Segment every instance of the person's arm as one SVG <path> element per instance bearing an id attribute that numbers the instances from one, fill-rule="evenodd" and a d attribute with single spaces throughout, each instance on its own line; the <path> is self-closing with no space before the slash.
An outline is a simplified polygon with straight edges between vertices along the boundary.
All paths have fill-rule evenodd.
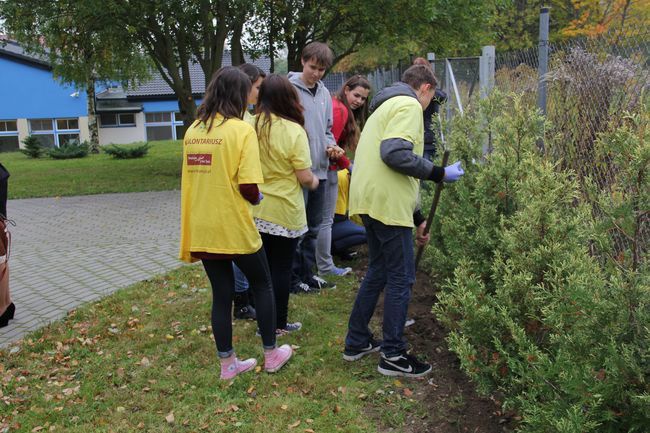
<path id="1" fill-rule="evenodd" d="M 333 116 L 332 133 L 337 143 L 339 142 L 342 133 L 344 129 L 348 119 L 349 113 L 347 108 L 344 104 L 339 101 L 333 99 L 332 105 L 333 109 Z"/>
<path id="2" fill-rule="evenodd" d="M 318 177 L 313 175 L 312 171 L 308 167 L 307 169 L 295 170 L 295 174 L 297 179 L 302 186 L 310 190 L 314 190 L 318 187 L 319 183 Z"/>
<path id="3" fill-rule="evenodd" d="M 259 188 L 257 184 L 239 184 L 239 190 L 243 198 L 250 202 L 253 205 L 258 205 L 261 199 Z"/>
<path id="4" fill-rule="evenodd" d="M 326 124 L 326 129 L 325 133 L 326 137 L 326 147 L 335 146 L 336 144 L 336 140 L 334 136 L 332 131 L 333 123 L 333 113 L 331 95 L 330 97 L 329 92 L 327 92 L 326 105 L 325 110 L 326 108 L 326 117 L 327 115 Z"/>
<path id="5" fill-rule="evenodd" d="M 420 156 L 416 155 L 413 151 L 413 143 L 402 138 L 391 138 L 383 140 L 380 144 L 380 153 L 383 162 L 391 168 L 399 173 L 419 179 L 440 182 L 444 177 L 445 171 L 443 167 L 436 166 L 430 161 Z"/>

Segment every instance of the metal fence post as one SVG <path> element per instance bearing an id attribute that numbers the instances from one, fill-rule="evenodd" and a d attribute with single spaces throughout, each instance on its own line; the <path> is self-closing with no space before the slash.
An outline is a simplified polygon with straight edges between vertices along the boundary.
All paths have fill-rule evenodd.
<path id="1" fill-rule="evenodd" d="M 479 60 L 479 78 L 480 98 L 484 99 L 489 96 L 495 85 L 495 73 L 496 57 L 495 46 L 484 46 L 482 49 L 482 54 Z M 482 145 L 482 151 L 484 156 L 491 153 L 491 136 L 486 136 Z"/>
<path id="2" fill-rule="evenodd" d="M 435 75 L 435 53 L 431 52 L 430 52 L 428 53 L 427 54 L 427 59 L 430 64 L 432 69 Z"/>
<path id="3" fill-rule="evenodd" d="M 539 80 L 538 85 L 538 106 L 544 116 L 546 115 L 547 101 L 547 87 L 545 77 L 548 71 L 548 60 L 549 48 L 548 44 L 549 32 L 549 23 L 550 19 L 548 7 L 541 7 L 540 12 L 539 41 L 539 59 L 538 76 Z"/>
<path id="4" fill-rule="evenodd" d="M 479 72 L 480 94 L 481 99 L 485 99 L 491 92 L 495 84 L 495 62 L 496 64 L 495 46 L 484 46 L 482 50 L 482 54 L 480 58 L 479 67 Z"/>
<path id="5" fill-rule="evenodd" d="M 548 7 L 541 7 L 540 12 L 539 43 L 539 55 L 538 78 L 538 107 L 544 117 L 547 113 L 547 90 L 546 75 L 548 71 L 548 63 L 549 47 L 548 43 L 549 33 L 549 27 L 550 15 Z M 538 146 L 543 153 L 545 147 L 543 138 L 538 141 Z"/>

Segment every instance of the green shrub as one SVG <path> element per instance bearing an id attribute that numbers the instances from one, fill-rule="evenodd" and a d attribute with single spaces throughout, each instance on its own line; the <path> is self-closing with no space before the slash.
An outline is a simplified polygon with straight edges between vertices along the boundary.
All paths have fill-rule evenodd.
<path id="1" fill-rule="evenodd" d="M 56 159 L 65 159 L 82 158 L 87 156 L 89 151 L 89 146 L 87 142 L 80 143 L 77 141 L 71 141 L 65 144 L 64 144 L 57 148 L 57 147 L 50 149 L 48 153 L 51 158 Z"/>
<path id="2" fill-rule="evenodd" d="M 24 154 L 31 158 L 39 158 L 45 152 L 45 148 L 43 147 L 35 136 L 30 135 L 23 139 L 24 148 L 19 150 Z"/>
<path id="3" fill-rule="evenodd" d="M 124 145 L 120 146 L 116 145 L 110 145 L 103 148 L 104 152 L 117 159 L 125 159 L 140 158 L 146 155 L 148 151 L 151 146 L 147 143 L 136 145 Z"/>
<path id="4" fill-rule="evenodd" d="M 491 138 L 494 150 L 480 165 L 466 161 L 466 178 L 444 191 L 425 261 L 445 283 L 434 312 L 450 330 L 449 345 L 458 355 L 463 368 L 484 392 L 500 391 L 505 397 L 505 406 L 522 414 L 522 432 L 621 432 L 644 431 L 650 421 L 650 330 L 650 280 L 642 235 L 647 227 L 650 187 L 646 172 L 650 155 L 648 129 L 638 117 L 630 126 L 600 138 L 598 151 L 603 161 L 608 161 L 618 180 L 607 192 L 599 190 L 597 210 L 586 199 L 573 171 L 558 171 L 558 164 L 536 150 L 545 126 L 536 112 L 521 105 L 519 98 L 497 94 L 455 125 L 450 142 L 461 159 L 476 154 L 486 136 Z M 633 239 L 636 232 L 637 254 L 621 247 L 616 238 Z"/>

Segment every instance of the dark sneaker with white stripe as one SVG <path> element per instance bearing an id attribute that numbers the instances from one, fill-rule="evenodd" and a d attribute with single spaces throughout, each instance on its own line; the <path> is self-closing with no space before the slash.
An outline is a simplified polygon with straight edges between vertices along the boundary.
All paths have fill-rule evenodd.
<path id="1" fill-rule="evenodd" d="M 336 284 L 331 283 L 327 281 L 321 277 L 314 275 L 311 279 L 311 280 L 306 282 L 312 290 L 332 289 L 336 289 Z"/>
<path id="2" fill-rule="evenodd" d="M 355 361 L 360 359 L 366 355 L 375 352 L 379 351 L 380 347 L 380 343 L 371 338 L 369 342 L 366 347 L 362 348 L 353 348 L 346 345 L 343 356 L 343 359 L 347 361 Z"/>
<path id="3" fill-rule="evenodd" d="M 382 374 L 388 376 L 421 377 L 431 372 L 432 366 L 426 363 L 420 362 L 415 356 L 405 353 L 400 354 L 392 357 L 386 357 L 382 352 L 380 362 L 378 366 L 378 371 Z"/>
<path id="4" fill-rule="evenodd" d="M 300 282 L 294 286 L 291 290 L 291 293 L 296 294 L 304 294 L 315 293 L 319 293 L 320 289 L 311 287 L 307 284 L 302 282 Z"/>

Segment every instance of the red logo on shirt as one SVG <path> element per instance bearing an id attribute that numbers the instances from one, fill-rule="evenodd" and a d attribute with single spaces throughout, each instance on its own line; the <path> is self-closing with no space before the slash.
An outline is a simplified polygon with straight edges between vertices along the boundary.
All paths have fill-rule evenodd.
<path id="1" fill-rule="evenodd" d="M 212 161 L 212 155 L 210 154 L 187 154 L 187 165 L 211 165 Z"/>

